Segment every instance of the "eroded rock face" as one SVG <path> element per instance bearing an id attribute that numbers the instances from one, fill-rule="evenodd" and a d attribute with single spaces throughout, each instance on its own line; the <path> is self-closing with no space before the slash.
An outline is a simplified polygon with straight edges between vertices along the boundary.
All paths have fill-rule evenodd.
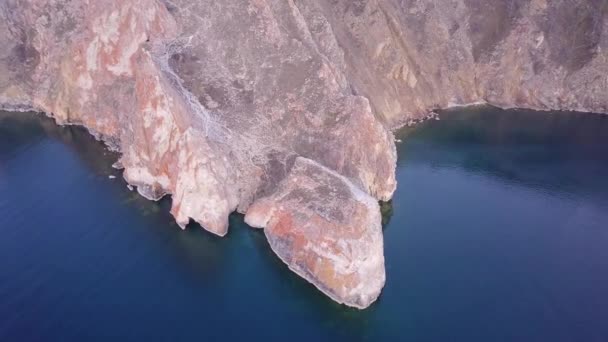
<path id="1" fill-rule="evenodd" d="M 499 106 L 608 112 L 608 5 L 606 0 L 452 0 L 441 2 L 426 0 L 221 0 L 0 0 L 0 106 L 10 109 L 43 111 L 62 124 L 79 124 L 123 154 L 118 164 L 124 167 L 124 178 L 152 201 L 171 193 L 173 202 L 171 211 L 182 228 L 192 219 L 214 234 L 225 235 L 228 229 L 228 215 L 236 209 L 255 223 L 266 208 L 281 207 L 280 200 L 271 201 L 280 190 L 301 195 L 312 207 L 297 208 L 292 202 L 279 216 L 295 218 L 290 225 L 268 223 L 267 233 L 274 247 L 293 236 L 302 236 L 313 244 L 326 238 L 343 239 L 372 255 L 382 248 L 381 238 L 355 242 L 376 234 L 377 224 L 367 224 L 372 219 L 380 220 L 377 207 L 361 203 L 390 199 L 395 189 L 396 152 L 390 128 L 424 117 L 435 108 L 485 101 Z M 299 273 L 337 300 L 361 308 L 373 301 L 381 277 L 345 276 L 340 256 L 343 246 L 325 250 L 327 260 L 341 261 L 322 268 L 310 263 L 295 265 L 303 255 L 315 255 L 301 243 L 295 247 L 274 249 Z M 289 182 L 296 173 L 303 173 L 320 189 L 359 189 L 369 197 L 363 201 L 353 190 L 331 201 L 357 213 L 357 218 L 317 220 L 314 227 L 297 216 L 325 217 L 317 205 L 324 203 L 320 192 L 298 193 L 298 184 Z"/>
<path id="2" fill-rule="evenodd" d="M 269 196 L 257 200 L 248 211 L 244 221 L 254 227 L 263 228 L 273 251 L 296 273 L 304 278 L 337 302 L 364 309 L 377 299 L 385 282 L 383 243 L 379 205 L 375 199 L 351 183 L 348 179 L 325 167 L 309 159 L 298 157 L 288 176 L 278 186 L 275 192 Z"/>

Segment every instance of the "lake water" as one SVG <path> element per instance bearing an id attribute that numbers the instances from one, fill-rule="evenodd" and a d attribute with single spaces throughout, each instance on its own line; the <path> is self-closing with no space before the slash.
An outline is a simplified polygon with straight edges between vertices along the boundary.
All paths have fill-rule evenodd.
<path id="1" fill-rule="evenodd" d="M 608 341 L 608 116 L 570 113 L 542 113 L 481 108 L 443 113 L 441 121 L 430 121 L 413 130 L 400 131 L 398 187 L 384 226 L 387 283 L 380 300 L 367 310 L 360 311 L 337 305 L 288 270 L 271 251 L 262 232 L 248 228 L 239 214 L 231 217 L 231 231 L 226 238 L 217 238 L 199 229 L 179 230 L 169 214 L 170 198 L 155 204 L 128 190 L 118 171 L 110 168 L 116 157 L 79 127 L 56 127 L 50 119 L 32 114 L 0 113 L 0 341 L 166 340 L 212 340 L 371 341 Z"/>

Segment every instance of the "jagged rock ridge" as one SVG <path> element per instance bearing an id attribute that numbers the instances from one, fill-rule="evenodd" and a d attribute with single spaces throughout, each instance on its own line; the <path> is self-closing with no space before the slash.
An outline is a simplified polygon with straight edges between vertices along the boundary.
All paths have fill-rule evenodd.
<path id="1" fill-rule="evenodd" d="M 291 268 L 334 299 L 354 307 L 367 307 L 377 298 L 385 282 L 379 208 L 371 202 L 390 199 L 395 188 L 396 153 L 390 128 L 424 117 L 433 109 L 485 101 L 499 106 L 607 112 L 608 76 L 608 0 L 523 0 L 505 1 L 457 0 L 438 2 L 427 0 L 230 0 L 220 1 L 164 0 L 1 0 L 0 9 L 0 103 L 4 108 L 42 110 L 61 124 L 80 124 L 123 154 L 118 164 L 124 167 L 124 178 L 146 197 L 154 200 L 171 193 L 173 201 L 172 213 L 183 228 L 192 218 L 212 233 L 226 235 L 229 214 L 238 209 L 252 225 L 263 226 L 273 249 Z"/>

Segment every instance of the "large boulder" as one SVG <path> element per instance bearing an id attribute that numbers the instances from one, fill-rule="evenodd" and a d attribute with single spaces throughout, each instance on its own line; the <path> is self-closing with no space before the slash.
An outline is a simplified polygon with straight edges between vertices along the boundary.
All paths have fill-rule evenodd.
<path id="1" fill-rule="evenodd" d="M 377 299 L 385 282 L 385 275 L 380 208 L 378 202 L 353 184 L 345 177 L 309 159 L 298 157 L 288 176 L 278 186 L 275 192 L 268 196 L 257 200 L 249 209 L 245 221 L 251 226 L 263 228 L 272 249 L 290 269 L 308 281 L 337 302 L 359 308 L 366 308 Z"/>

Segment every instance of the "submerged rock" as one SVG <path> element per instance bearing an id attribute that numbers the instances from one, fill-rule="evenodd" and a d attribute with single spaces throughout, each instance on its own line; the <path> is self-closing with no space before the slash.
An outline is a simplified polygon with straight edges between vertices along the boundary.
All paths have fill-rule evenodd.
<path id="1" fill-rule="evenodd" d="M 608 7 L 603 0 L 548 1 L 540 0 L 454 0 L 438 5 L 436 1 L 268 0 L 95 0 L 0 0 L 0 108 L 43 111 L 62 124 L 80 124 L 123 155 L 115 165 L 124 172 L 123 177 L 145 197 L 154 200 L 172 194 L 172 214 L 183 229 L 192 219 L 212 233 L 224 236 L 228 231 L 228 215 L 236 210 L 247 215 L 249 221 L 265 228 L 274 249 L 295 270 L 333 298 L 352 306 L 364 307 L 375 299 L 384 281 L 379 232 L 380 214 L 371 202 L 390 199 L 395 189 L 396 149 L 390 127 L 418 122 L 436 109 L 468 103 L 489 103 L 504 107 L 518 107 L 608 112 Z M 300 197 L 300 206 L 276 196 L 281 190 Z M 291 218 L 293 224 L 261 222 L 258 217 Z M 321 208 L 331 204 L 334 213 L 355 213 L 354 217 L 331 216 Z M 285 247 L 283 242 L 294 237 L 311 244 Z M 296 174 L 306 174 L 308 185 L 292 181 Z M 334 197 L 321 191 L 338 189 L 343 196 Z M 324 267 L 307 259 L 317 254 Z M 281 207 L 280 215 L 263 211 Z M 315 218 L 313 222 L 304 222 L 301 217 Z"/>
<path id="2" fill-rule="evenodd" d="M 299 157 L 286 179 L 281 182 L 273 194 L 257 200 L 250 208 L 245 218 L 246 223 L 254 227 L 263 228 L 272 249 L 294 272 L 310 282 L 335 301 L 359 308 L 366 308 L 377 299 L 385 282 L 385 277 L 380 208 L 378 202 L 353 184 L 348 179 L 325 167 L 309 159 Z"/>

